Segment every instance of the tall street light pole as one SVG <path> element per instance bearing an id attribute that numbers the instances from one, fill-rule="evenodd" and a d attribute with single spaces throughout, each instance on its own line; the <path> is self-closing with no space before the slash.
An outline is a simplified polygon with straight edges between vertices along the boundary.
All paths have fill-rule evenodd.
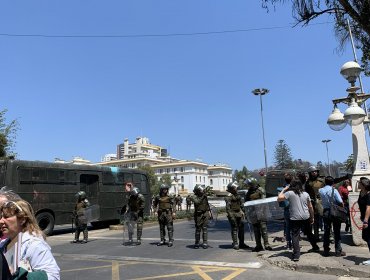
<path id="1" fill-rule="evenodd" d="M 324 142 L 326 146 L 327 158 L 328 170 L 330 177 L 331 175 L 331 168 L 329 159 L 328 144 L 331 140 L 330 139 L 329 139 L 322 140 L 323 144 Z"/>
<path id="2" fill-rule="evenodd" d="M 264 126 L 263 113 L 263 109 L 262 96 L 270 92 L 268 91 L 270 90 L 263 88 L 257 88 L 259 89 L 255 89 L 251 92 L 255 95 L 259 95 L 260 99 L 260 108 L 262 124 L 263 143 L 264 147 L 264 152 L 265 170 L 265 176 L 267 173 L 268 169 L 267 160 L 267 156 L 265 138 Z"/>
<path id="3" fill-rule="evenodd" d="M 347 96 L 341 98 L 333 99 L 334 108 L 327 121 L 328 124 L 331 129 L 338 131 L 344 128 L 348 123 L 351 127 L 352 131 L 353 154 L 354 156 L 352 184 L 354 195 L 350 194 L 349 197 L 350 209 L 352 209 L 357 201 L 359 189 L 357 183 L 362 176 L 367 177 L 370 175 L 370 165 L 368 149 L 365 136 L 364 122 L 367 115 L 365 111 L 361 107 L 368 98 L 370 98 L 370 94 L 366 94 L 362 91 L 358 93 L 356 92 L 362 89 L 356 86 L 356 81 L 359 77 L 362 70 L 359 64 L 353 60 L 344 64 L 341 69 L 340 72 L 350 85 L 347 89 Z M 363 244 L 361 233 L 362 233 L 359 227 L 352 227 L 352 236 L 354 244 L 358 245 Z M 359 215 L 355 215 L 351 218 L 354 224 L 361 224 L 362 222 Z M 348 107 L 342 114 L 337 105 L 341 103 L 345 103 Z"/>

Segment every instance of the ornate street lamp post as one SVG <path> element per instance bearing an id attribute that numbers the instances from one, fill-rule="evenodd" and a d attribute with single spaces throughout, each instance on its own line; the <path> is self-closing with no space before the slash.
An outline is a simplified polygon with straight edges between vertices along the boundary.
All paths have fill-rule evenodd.
<path id="1" fill-rule="evenodd" d="M 352 139 L 353 145 L 354 167 L 352 182 L 353 191 L 358 193 L 358 188 L 357 183 L 360 177 L 370 175 L 369 153 L 366 141 L 364 125 L 367 115 L 361 107 L 366 100 L 370 97 L 370 94 L 366 94 L 362 92 L 356 93 L 361 89 L 355 85 L 356 81 L 359 77 L 362 70 L 357 62 L 351 61 L 343 65 L 340 72 L 350 84 L 350 87 L 346 89 L 348 96 L 343 98 L 333 99 L 334 108 L 329 117 L 327 122 L 331 129 L 338 131 L 344 128 L 347 123 L 352 126 Z M 353 242 L 357 245 L 362 244 L 361 232 L 357 224 L 360 224 L 359 217 L 352 215 L 357 213 L 351 213 L 352 218 L 352 228 Z M 357 200 L 358 194 L 352 193 L 350 196 L 350 210 Z M 345 111 L 344 114 L 340 112 L 337 105 L 341 103 L 348 105 L 348 107 Z"/>

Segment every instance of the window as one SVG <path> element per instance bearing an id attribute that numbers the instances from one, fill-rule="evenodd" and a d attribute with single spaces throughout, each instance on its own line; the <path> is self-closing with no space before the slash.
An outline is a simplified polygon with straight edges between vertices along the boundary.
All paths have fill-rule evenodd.
<path id="1" fill-rule="evenodd" d="M 213 179 L 210 179 L 210 185 L 213 185 Z"/>
<path id="2" fill-rule="evenodd" d="M 184 168 L 182 166 L 180 169 L 181 172 L 184 172 Z"/>
<path id="3" fill-rule="evenodd" d="M 185 177 L 181 176 L 181 182 L 184 182 L 184 178 Z"/>

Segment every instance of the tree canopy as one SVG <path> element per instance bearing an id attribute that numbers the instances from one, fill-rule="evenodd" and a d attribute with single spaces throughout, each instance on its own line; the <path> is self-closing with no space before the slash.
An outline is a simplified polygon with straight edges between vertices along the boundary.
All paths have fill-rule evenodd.
<path id="1" fill-rule="evenodd" d="M 286 144 L 285 140 L 279 140 L 275 148 L 274 156 L 275 162 L 276 167 L 279 169 L 287 169 L 294 168 L 293 160 L 289 146 Z"/>
<path id="2" fill-rule="evenodd" d="M 310 0 L 291 0 L 293 16 L 298 24 L 306 25 L 315 19 L 323 15 L 327 15 L 332 16 L 335 22 L 334 27 L 335 34 L 339 42 L 339 47 L 343 48 L 345 43 L 349 38 L 349 34 L 347 24 L 347 19 L 349 20 L 356 47 L 357 48 L 362 50 L 362 56 L 361 60 L 366 76 L 370 75 L 370 0 Z M 277 3 L 285 4 L 287 0 L 262 0 L 262 6 L 268 10 L 271 5 L 275 8 Z"/>
<path id="3" fill-rule="evenodd" d="M 0 111 L 0 159 L 8 159 L 15 158 L 16 154 L 13 150 L 15 143 L 16 137 L 16 133 L 18 130 L 18 122 L 17 120 L 13 120 L 9 123 L 6 122 L 6 118 L 5 116 L 7 112 L 6 108 L 5 110 Z"/>

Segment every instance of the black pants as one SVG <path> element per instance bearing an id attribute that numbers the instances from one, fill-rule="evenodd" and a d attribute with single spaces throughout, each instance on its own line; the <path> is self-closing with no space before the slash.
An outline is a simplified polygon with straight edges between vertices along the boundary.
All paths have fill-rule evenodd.
<path id="1" fill-rule="evenodd" d="M 299 243 L 300 233 L 301 229 L 307 236 L 308 240 L 313 248 L 317 246 L 316 241 L 312 232 L 312 227 L 310 223 L 309 219 L 305 220 L 290 220 L 290 226 L 292 235 L 293 253 L 293 258 L 295 258 L 299 259 L 300 255 L 300 248 Z"/>

